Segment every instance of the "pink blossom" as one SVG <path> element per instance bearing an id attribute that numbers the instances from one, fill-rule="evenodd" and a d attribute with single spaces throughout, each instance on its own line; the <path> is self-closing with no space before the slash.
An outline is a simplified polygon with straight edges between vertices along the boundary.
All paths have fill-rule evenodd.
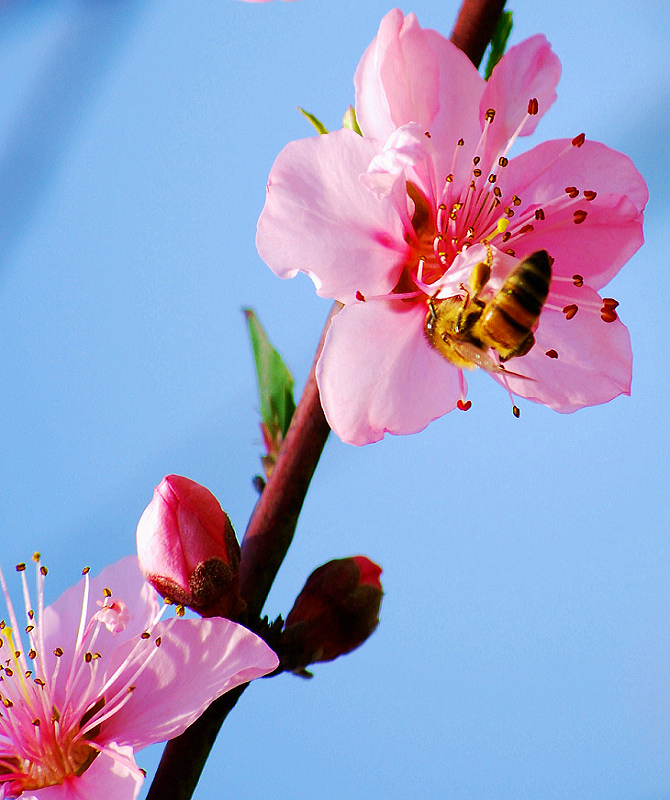
<path id="1" fill-rule="evenodd" d="M 509 392 L 565 413 L 630 393 L 632 357 L 628 332 L 614 310 L 616 304 L 598 293 L 642 244 L 642 218 L 648 194 L 644 181 L 627 157 L 581 135 L 544 143 L 513 159 L 507 154 L 518 136 L 530 134 L 555 99 L 561 64 L 542 34 L 509 49 L 486 83 L 465 55 L 435 31 L 421 29 L 414 15 L 395 10 L 383 17 L 379 32 L 360 62 L 355 77 L 357 118 L 364 137 L 346 129 L 286 145 L 272 168 L 257 237 L 258 252 L 279 277 L 291 277 L 301 271 L 312 277 L 318 294 L 345 304 L 332 323 L 316 370 L 321 400 L 330 427 L 345 441 L 359 445 L 380 440 L 386 432 L 405 434 L 420 431 L 432 420 L 464 404 L 468 389 L 462 370 L 430 345 L 425 332 L 429 301 L 453 297 L 464 303 L 475 264 L 488 263 L 491 275 L 480 296 L 483 305 L 492 300 L 514 268 L 529 255 L 546 249 L 552 264 L 551 284 L 529 352 L 502 365 L 497 350 L 483 346 L 468 366 L 483 365 Z"/>
<path id="2" fill-rule="evenodd" d="M 1 571 L 0 578 L 8 605 L 9 623 L 0 624 L 0 642 L 4 647 L 0 680 L 0 697 L 4 705 L 0 719 L 0 797 L 30 800 L 135 800 L 144 777 L 134 758 L 135 750 L 173 737 L 184 731 L 214 699 L 238 685 L 271 672 L 278 662 L 274 653 L 254 634 L 227 619 L 160 619 L 167 606 L 160 610 L 155 590 L 142 577 L 135 557 L 129 557 L 107 568 L 93 581 L 87 575 L 49 607 L 43 608 L 43 591 L 46 572 L 37 555 L 37 606 L 31 606 L 24 565 L 19 565 L 27 614 L 25 625 L 19 626 Z"/>

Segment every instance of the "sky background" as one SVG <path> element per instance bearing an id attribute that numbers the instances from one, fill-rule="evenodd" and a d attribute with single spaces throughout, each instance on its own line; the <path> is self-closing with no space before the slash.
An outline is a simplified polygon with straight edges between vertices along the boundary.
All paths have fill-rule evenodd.
<path id="1" fill-rule="evenodd" d="M 670 797 L 670 580 L 668 308 L 670 6 L 666 2 L 579 0 L 545 3 L 515 0 L 512 43 L 545 32 L 564 65 L 557 100 L 528 143 L 585 133 L 629 155 L 650 185 L 645 245 L 609 286 L 634 342 L 633 396 L 565 416 L 524 401 L 516 421 L 506 393 L 485 374 L 472 376 L 469 413 L 452 412 L 420 433 L 357 449 L 330 438 L 306 501 L 294 543 L 265 608 L 270 615 L 286 614 L 310 570 L 331 558 L 362 553 L 382 564 L 385 593 L 380 628 L 360 650 L 331 664 L 317 665 L 312 682 L 286 675 L 250 686 L 222 730 L 195 797 L 292 800 L 382 797 L 389 800 L 665 800 Z M 136 522 L 165 473 L 183 473 L 215 492 L 241 536 L 257 496 L 250 480 L 261 469 L 256 386 L 241 307 L 254 307 L 302 387 L 331 302 L 317 297 L 308 278 L 281 281 L 260 261 L 253 242 L 272 160 L 288 141 L 313 134 L 295 107 L 300 104 L 335 129 L 353 96 L 352 74 L 390 5 L 380 0 L 307 0 L 253 4 L 231 1 L 5 2 L 0 5 L 0 524 L 4 570 L 39 550 L 49 568 L 48 599 L 54 600 L 89 564 L 94 572 L 134 550 Z M 402 9 L 449 36 L 459 6 L 453 0 L 420 0 Z M 152 774 L 162 749 L 140 752 L 138 763 Z"/>

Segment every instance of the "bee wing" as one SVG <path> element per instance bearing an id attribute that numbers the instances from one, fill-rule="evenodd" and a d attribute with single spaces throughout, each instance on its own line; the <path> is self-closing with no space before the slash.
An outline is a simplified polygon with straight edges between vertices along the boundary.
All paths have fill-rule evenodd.
<path id="1" fill-rule="evenodd" d="M 526 380 L 535 381 L 531 377 L 517 373 L 507 369 L 492 357 L 489 353 L 470 342 L 453 339 L 450 343 L 458 353 L 465 359 L 469 361 L 474 365 L 479 367 L 491 373 L 504 374 L 511 377 L 520 378 Z"/>

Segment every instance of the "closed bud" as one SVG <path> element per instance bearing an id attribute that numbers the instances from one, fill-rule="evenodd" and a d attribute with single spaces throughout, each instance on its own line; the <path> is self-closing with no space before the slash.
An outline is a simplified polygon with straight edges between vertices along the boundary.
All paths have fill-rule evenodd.
<path id="1" fill-rule="evenodd" d="M 317 568 L 310 576 L 286 619 L 284 630 L 281 636 L 280 655 L 284 668 L 307 677 L 312 677 L 305 667 L 312 663 L 332 660 L 357 648 L 372 634 L 379 622 L 379 612 L 383 593 L 380 578 L 382 568 L 364 556 L 355 556 L 331 561 Z"/>
<path id="2" fill-rule="evenodd" d="M 220 616 L 235 619 L 243 604 L 239 597 L 239 570 L 240 548 L 230 521 L 215 497 L 208 489 L 185 477 L 170 474 L 156 487 L 152 500 L 143 513 L 137 527 L 137 544 L 140 567 L 146 578 L 160 594 L 178 604 L 187 606 L 204 616 Z"/>

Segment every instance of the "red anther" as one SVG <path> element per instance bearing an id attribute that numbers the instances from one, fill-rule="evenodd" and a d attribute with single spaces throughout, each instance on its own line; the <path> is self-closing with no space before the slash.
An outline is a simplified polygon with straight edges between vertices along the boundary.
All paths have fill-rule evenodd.
<path id="1" fill-rule="evenodd" d="M 426 130 L 425 135 L 427 138 L 431 138 L 431 135 L 429 131 L 427 131 Z"/>
<path id="2" fill-rule="evenodd" d="M 579 135 L 575 137 L 572 141 L 572 145 L 577 147 L 581 147 L 585 141 L 585 135 L 584 133 L 580 133 Z"/>
<path id="3" fill-rule="evenodd" d="M 583 210 L 574 211 L 573 220 L 575 224 L 582 224 L 587 217 L 587 212 Z"/>
<path id="4" fill-rule="evenodd" d="M 584 196 L 587 201 L 591 201 L 596 198 L 597 194 L 595 191 L 589 190 L 585 190 L 584 192 Z"/>
<path id="5" fill-rule="evenodd" d="M 574 186 L 569 186 L 565 188 L 565 193 L 569 195 L 572 199 L 576 198 L 579 194 L 579 190 Z"/>
<path id="6" fill-rule="evenodd" d="M 539 111 L 539 104 L 537 98 L 532 98 L 528 104 L 528 115 L 537 115 Z"/>
<path id="7" fill-rule="evenodd" d="M 457 143 L 458 146 L 464 146 L 465 143 L 463 138 L 460 138 Z"/>
<path id="8" fill-rule="evenodd" d="M 618 317 L 618 316 L 615 310 L 607 307 L 603 307 L 601 311 L 601 319 L 607 323 L 611 323 L 615 321 Z"/>
<path id="9" fill-rule="evenodd" d="M 531 224 L 527 224 L 520 229 L 519 234 L 524 234 L 532 232 L 534 230 L 534 226 Z"/>
<path id="10" fill-rule="evenodd" d="M 490 108 L 486 111 L 485 116 L 485 120 L 492 122 L 494 120 L 496 112 L 494 108 Z"/>
<path id="11" fill-rule="evenodd" d="M 365 302 L 365 298 L 363 294 L 359 291 L 357 291 L 355 296 L 357 300 L 361 302 Z"/>
<path id="12" fill-rule="evenodd" d="M 513 257 L 516 257 L 515 250 L 511 248 L 506 250 L 505 249 L 505 253 Z"/>
<path id="13" fill-rule="evenodd" d="M 518 206 L 522 203 L 521 198 L 520 198 L 516 195 L 514 195 L 512 199 L 512 201 L 513 205 Z"/>
<path id="14" fill-rule="evenodd" d="M 513 414 L 517 419 L 520 417 L 520 409 L 515 405 L 513 405 L 513 410 L 512 408 Z"/>
<path id="15" fill-rule="evenodd" d="M 565 306 L 562 310 L 568 320 L 572 319 L 576 314 L 578 310 L 578 306 L 575 304 L 570 304 Z"/>
<path id="16" fill-rule="evenodd" d="M 584 281 L 582 276 L 578 274 L 574 274 L 572 277 L 574 285 L 577 287 L 582 287 Z"/>
<path id="17" fill-rule="evenodd" d="M 603 298 L 603 306 L 605 307 L 613 310 L 618 307 L 619 303 L 613 298 Z"/>
<path id="18" fill-rule="evenodd" d="M 501 156 L 498 161 L 499 166 L 503 167 L 507 166 L 509 162 L 507 158 L 503 156 Z"/>
<path id="19" fill-rule="evenodd" d="M 460 398 L 457 403 L 457 408 L 462 411 L 466 411 L 470 409 L 472 404 L 470 400 L 464 401 Z"/>
<path id="20" fill-rule="evenodd" d="M 473 159 L 473 165 L 476 166 L 480 161 L 481 160 L 479 156 L 475 156 Z"/>
<path id="21" fill-rule="evenodd" d="M 538 220 L 543 220 L 545 219 L 545 215 L 543 209 L 537 209 L 535 212 L 535 219 Z"/>
<path id="22" fill-rule="evenodd" d="M 551 349 L 547 351 L 546 351 L 545 355 L 553 359 L 557 359 L 558 358 L 558 354 L 556 350 L 555 349 Z"/>

